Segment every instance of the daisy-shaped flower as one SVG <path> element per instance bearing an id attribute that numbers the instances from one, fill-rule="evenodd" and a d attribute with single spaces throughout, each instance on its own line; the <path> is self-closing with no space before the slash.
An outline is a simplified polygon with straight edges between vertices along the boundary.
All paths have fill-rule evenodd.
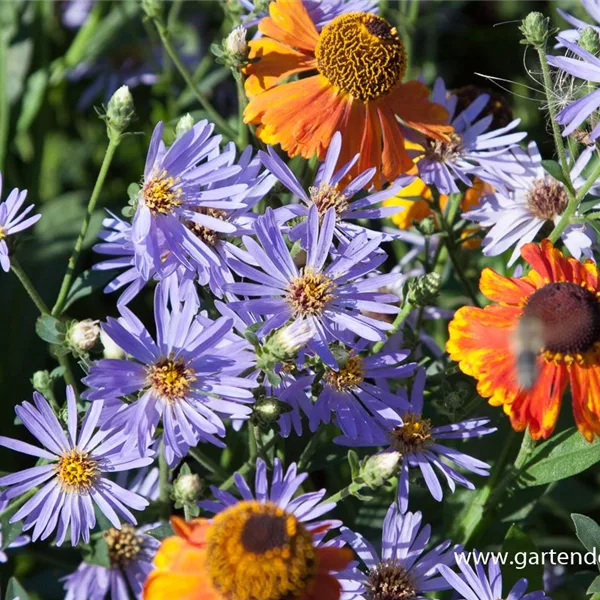
<path id="1" fill-rule="evenodd" d="M 250 415 L 253 396 L 250 389 L 256 386 L 255 381 L 239 376 L 254 364 L 255 358 L 246 341 L 233 333 L 231 319 L 221 318 L 214 322 L 206 318 L 201 321 L 197 315 L 198 301 L 195 293 L 185 293 L 173 282 L 166 280 L 158 285 L 155 294 L 154 313 L 156 325 L 156 341 L 133 313 L 124 306 L 120 306 L 121 318 L 109 318 L 103 329 L 133 360 L 103 359 L 93 364 L 84 382 L 91 388 L 83 396 L 89 400 L 106 399 L 105 425 L 137 433 L 138 444 L 143 448 L 162 419 L 166 459 L 172 466 L 201 441 L 224 445 L 214 436 L 224 436 L 225 430 L 221 417 L 244 419 Z M 135 401 L 125 404 L 121 399 L 126 395 L 141 393 Z"/>
<path id="2" fill-rule="evenodd" d="M 463 214 L 464 218 L 478 223 L 480 227 L 489 229 L 482 243 L 484 254 L 488 256 L 498 255 L 515 246 L 507 266 L 512 266 L 518 258 L 522 247 L 533 240 L 547 222 L 557 224 L 568 204 L 568 197 L 564 185 L 550 176 L 543 168 L 541 155 L 535 142 L 530 142 L 527 153 L 519 147 L 512 150 L 517 161 L 527 169 L 524 175 L 514 175 L 506 180 L 509 190 L 493 192 L 484 196 L 479 207 Z M 572 255 L 578 259 L 584 254 L 590 254 L 590 249 L 597 238 L 592 227 L 584 224 L 580 225 L 573 224 L 568 226 L 562 235 L 562 239 Z M 571 179 L 576 190 L 586 182 L 581 173 L 593 156 L 594 150 L 591 146 L 583 151 L 571 170 Z"/>
<path id="3" fill-rule="evenodd" d="M 321 422 L 329 423 L 332 415 L 345 436 L 349 438 L 361 437 L 365 435 L 364 430 L 374 428 L 378 432 L 380 427 L 373 422 L 379 420 L 385 423 L 387 417 L 409 409 L 408 398 L 403 388 L 394 393 L 389 392 L 388 380 L 396 380 L 409 377 L 416 371 L 417 363 L 402 363 L 411 354 L 407 349 L 393 352 L 381 352 L 375 355 L 365 357 L 356 352 L 349 353 L 335 368 L 327 368 L 322 380 L 322 389 L 311 411 L 309 421 L 311 430 L 315 431 Z"/>
<path id="4" fill-rule="evenodd" d="M 400 512 L 395 502 L 389 508 L 383 523 L 381 556 L 362 535 L 343 528 L 342 537 L 353 549 L 360 559 L 360 563 L 355 563 L 347 570 L 338 575 L 343 591 L 342 600 L 401 599 L 425 599 L 428 593 L 449 589 L 449 584 L 438 574 L 438 566 L 443 565 L 453 566 L 455 562 L 455 554 L 462 551 L 462 547 L 447 541 L 441 543 L 430 550 L 426 551 L 431 535 L 431 525 L 422 525 L 422 513 Z"/>
<path id="5" fill-rule="evenodd" d="M 503 591 L 502 576 L 498 562 L 494 560 L 489 561 L 487 574 L 481 562 L 482 555 L 474 551 L 474 558 L 476 565 L 474 570 L 467 562 L 466 555 L 462 555 L 462 559 L 456 558 L 460 574 L 456 573 L 443 563 L 439 567 L 439 573 L 447 582 L 450 587 L 458 593 L 458 597 L 465 600 L 496 600 L 503 597 L 509 600 L 550 600 L 543 591 L 526 592 L 528 583 L 524 578 L 519 580 L 510 591 Z"/>
<path id="6" fill-rule="evenodd" d="M 188 523 L 174 516 L 172 522 L 176 535 L 163 541 L 155 560 L 155 569 L 150 575 L 145 586 L 144 600 L 161 600 L 168 598 L 215 600 L 245 599 L 266 600 L 293 598 L 300 600 L 339 600 L 340 586 L 332 572 L 344 570 L 353 556 L 349 549 L 320 545 L 314 536 L 322 532 L 318 530 L 310 531 L 294 513 L 271 501 L 243 500 L 217 514 L 212 520 L 194 519 Z"/>
<path id="7" fill-rule="evenodd" d="M 341 521 L 319 519 L 325 514 L 335 508 L 336 504 L 322 501 L 328 491 L 324 489 L 296 496 L 298 490 L 307 478 L 309 474 L 297 472 L 297 465 L 293 462 L 285 472 L 279 459 L 275 459 L 272 479 L 269 483 L 266 463 L 260 458 L 256 466 L 254 492 L 239 473 L 235 473 L 235 483 L 243 501 L 253 501 L 275 505 L 295 517 L 313 536 L 317 544 L 321 541 L 326 532 L 341 525 Z M 205 510 L 217 514 L 241 502 L 231 494 L 212 485 L 211 490 L 217 501 L 199 501 L 199 506 Z"/>
<path id="8" fill-rule="evenodd" d="M 333 440 L 338 444 L 357 447 L 386 446 L 385 453 L 399 453 L 401 457 L 398 491 L 398 501 L 402 512 L 407 510 L 409 495 L 409 470 L 414 467 L 419 469 L 432 496 L 437 502 L 443 499 L 443 490 L 434 467 L 443 475 L 453 493 L 457 484 L 472 490 L 476 487 L 463 475 L 453 468 L 450 463 L 478 475 L 489 476 L 489 465 L 456 449 L 443 445 L 444 440 L 463 439 L 477 437 L 494 432 L 497 428 L 489 427 L 489 419 L 470 419 L 462 422 L 438 426 L 433 425 L 431 419 L 423 417 L 423 392 L 425 381 L 425 371 L 420 370 L 415 379 L 411 393 L 411 405 L 409 411 L 399 412 L 388 410 L 386 423 L 376 421 L 373 428 L 360 430 L 361 436 L 356 438 L 341 436 Z"/>
<path id="9" fill-rule="evenodd" d="M 525 168 L 506 150 L 526 137 L 526 132 L 510 133 L 519 123 L 521 119 L 515 119 L 505 126 L 498 129 L 489 130 L 493 120 L 493 114 L 481 115 L 489 102 L 490 96 L 484 93 L 480 95 L 464 109 L 457 113 L 458 96 L 447 92 L 444 81 L 439 77 L 434 86 L 432 98 L 435 103 L 445 106 L 449 113 L 454 131 L 450 133 L 447 140 L 431 138 L 423 141 L 423 150 L 414 152 L 420 177 L 428 186 L 435 186 L 441 194 L 459 193 L 457 182 L 462 182 L 466 187 L 471 187 L 475 176 L 495 187 L 503 187 L 503 174 L 523 174 Z"/>
<path id="10" fill-rule="evenodd" d="M 344 240 L 352 239 L 358 232 L 365 232 L 370 238 L 383 235 L 360 225 L 348 221 L 358 219 L 378 219 L 398 213 L 399 208 L 377 206 L 383 201 L 389 198 L 412 182 L 413 177 L 409 176 L 401 177 L 385 190 L 353 198 L 364 188 L 368 186 L 375 174 L 375 168 L 368 169 L 344 184 L 345 178 L 359 158 L 358 154 L 336 173 L 335 168 L 339 158 L 342 146 L 341 134 L 336 132 L 327 151 L 325 159 L 317 174 L 313 185 L 306 192 L 288 166 L 279 158 L 273 148 L 269 146 L 268 153 L 260 152 L 262 163 L 302 202 L 285 206 L 277 210 L 277 217 L 285 222 L 294 219 L 307 217 L 310 207 L 315 205 L 322 218 L 330 207 L 336 211 L 336 235 Z M 290 240 L 306 239 L 306 220 L 291 229 Z M 392 236 L 383 236 L 387 242 Z"/>
<path id="11" fill-rule="evenodd" d="M 57 529 L 56 545 L 62 545 L 70 528 L 71 543 L 75 545 L 81 540 L 89 542 L 91 529 L 96 525 L 95 507 L 102 512 L 115 528 L 121 529 L 121 519 L 136 524 L 135 518 L 128 508 L 142 511 L 149 503 L 143 498 L 108 479 L 107 474 L 149 465 L 153 460 L 146 446 L 139 450 L 146 455 L 141 457 L 139 452 L 126 450 L 127 435 L 125 431 L 95 431 L 103 405 L 100 400 L 87 412 L 78 435 L 77 403 L 72 388 L 67 387 L 67 413 L 68 427 L 66 433 L 47 401 L 36 391 L 33 396 L 34 405 L 26 401 L 15 408 L 16 414 L 33 436 L 41 442 L 42 448 L 12 438 L 0 437 L 0 445 L 39 458 L 45 459 L 50 462 L 0 478 L 0 486 L 8 487 L 3 496 L 9 501 L 38 486 L 42 488 L 11 517 L 11 522 L 24 521 L 24 531 L 33 528 L 32 540 L 46 539 Z"/>
<path id="12" fill-rule="evenodd" d="M 143 585 L 152 568 L 152 561 L 159 546 L 160 542 L 146 533 L 159 524 L 155 523 L 137 529 L 130 525 L 124 525 L 121 529 L 111 528 L 103 532 L 103 536 L 107 545 L 110 568 L 95 564 L 82 562 L 75 572 L 64 578 L 65 600 L 78 600 L 82 598 L 89 600 L 122 600 L 129 597 L 130 589 L 133 593 L 135 598 L 141 600 Z M 156 500 L 158 496 L 158 469 L 154 468 L 149 471 L 141 470 L 127 486 L 130 492 L 136 493 L 150 500 Z"/>
<path id="13" fill-rule="evenodd" d="M 10 269 L 10 250 L 8 242 L 11 236 L 28 228 L 35 224 L 42 216 L 38 214 L 27 217 L 34 208 L 34 204 L 28 205 L 25 209 L 21 211 L 27 195 L 27 190 L 20 191 L 15 188 L 11 192 L 5 201 L 0 203 L 0 267 L 7 273 Z M 2 175 L 0 172 L 0 199 L 2 194 Z"/>
<path id="14" fill-rule="evenodd" d="M 584 49 L 576 43 L 570 41 L 559 35 L 557 40 L 579 58 L 547 55 L 548 63 L 574 77 L 593 83 L 600 83 L 600 59 Z M 571 134 L 587 120 L 600 106 L 600 89 L 595 90 L 576 100 L 558 113 L 556 120 L 559 124 L 564 126 L 563 137 Z M 589 133 L 589 138 L 593 141 L 600 137 L 600 124 L 596 124 Z"/>
<path id="15" fill-rule="evenodd" d="M 375 252 L 379 247 L 380 239 L 370 239 L 362 232 L 338 252 L 333 260 L 328 261 L 329 253 L 334 249 L 332 245 L 336 220 L 335 211 L 329 208 L 320 225 L 318 211 L 315 205 L 309 211 L 307 222 L 307 255 L 305 267 L 300 268 L 296 265 L 284 240 L 272 209 L 256 221 L 255 229 L 260 245 L 250 237 L 243 238 L 247 251 L 246 263 L 239 260 L 229 262 L 231 266 L 241 277 L 258 283 L 233 283 L 226 289 L 240 296 L 258 296 L 258 298 L 231 303 L 235 311 L 236 306 L 258 314 L 269 316 L 262 329 L 267 332 L 282 326 L 291 319 L 309 320 L 315 334 L 308 347 L 315 351 L 326 363 L 335 368 L 337 363 L 328 345 L 333 340 L 348 341 L 348 331 L 370 341 L 385 340 L 384 332 L 392 328 L 391 324 L 363 315 L 361 310 L 394 315 L 400 309 L 390 303 L 397 301 L 397 297 L 390 294 L 382 294 L 378 290 L 397 275 L 377 275 L 367 278 L 362 278 L 377 268 L 385 259 L 385 254 Z"/>
<path id="16" fill-rule="evenodd" d="M 270 15 L 260 21 L 259 30 L 265 37 L 251 41 L 245 89 L 250 101 L 244 112 L 245 121 L 259 125 L 257 134 L 266 144 L 279 144 L 290 156 L 301 155 L 307 158 L 317 155 L 322 160 L 335 132 L 340 131 L 344 142 L 338 164 L 343 166 L 356 155 L 361 155 L 350 171 L 355 176 L 372 167 L 377 168 L 373 183 L 379 188 L 383 181 L 392 181 L 402 173 L 412 168 L 413 164 L 404 146 L 404 135 L 397 117 L 407 126 L 435 139 L 448 140 L 445 134 L 452 131 L 445 108 L 430 101 L 428 88 L 419 81 L 402 82 L 407 64 L 405 47 L 395 28 L 382 18 L 368 12 L 354 12 L 338 16 L 319 32 L 302 0 L 277 0 L 269 5 Z M 303 72 L 309 75 L 296 81 L 285 81 L 289 76 Z"/>
<path id="17" fill-rule="evenodd" d="M 515 430 L 521 431 L 528 427 L 533 439 L 547 438 L 555 427 L 564 394 L 570 382 L 573 414 L 580 432 L 590 441 L 600 433 L 600 418 L 595 391 L 600 384 L 600 271 L 590 259 L 582 263 L 572 258 L 566 258 L 545 239 L 540 246 L 531 242 L 521 249 L 521 255 L 532 268 L 528 274 L 519 278 L 505 277 L 488 268 L 482 271 L 479 290 L 494 303 L 483 308 L 463 307 L 458 310 L 449 326 L 448 354 L 457 362 L 462 371 L 478 380 L 477 392 L 494 406 L 503 406 Z M 523 330 L 524 323 L 537 323 L 535 335 L 526 342 L 536 355 L 537 376 L 532 386 L 521 386 L 517 368 L 522 334 L 531 330 L 529 325 Z"/>

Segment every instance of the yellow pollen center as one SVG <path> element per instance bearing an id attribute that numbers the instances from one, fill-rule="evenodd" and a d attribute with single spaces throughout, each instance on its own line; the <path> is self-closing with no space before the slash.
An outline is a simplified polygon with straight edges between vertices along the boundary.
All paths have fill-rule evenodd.
<path id="1" fill-rule="evenodd" d="M 395 449 L 403 455 L 420 451 L 433 443 L 434 439 L 431 430 L 432 428 L 430 419 L 423 419 L 421 416 L 414 413 L 406 413 L 403 418 L 404 425 L 395 428 L 392 432 L 392 443 Z"/>
<path id="2" fill-rule="evenodd" d="M 366 102 L 374 100 L 390 92 L 402 79 L 406 71 L 407 57 L 404 45 L 398 36 L 396 28 L 380 17 L 367 13 L 347 13 L 339 16 L 322 29 L 315 52 L 319 72 L 333 84 L 356 99 Z"/>
<path id="3" fill-rule="evenodd" d="M 144 185 L 141 193 L 143 202 L 150 210 L 154 214 L 172 214 L 176 208 L 180 206 L 183 202 L 183 193 L 181 187 L 179 187 L 179 180 L 169 176 L 166 170 L 159 171 L 155 171 L 152 176 Z"/>
<path id="4" fill-rule="evenodd" d="M 6 237 L 7 237 L 6 231 L 1 225 L 0 227 L 0 241 Z"/>
<path id="5" fill-rule="evenodd" d="M 312 267 L 305 267 L 300 275 L 291 279 L 287 289 L 286 300 L 291 308 L 295 316 L 317 316 L 322 314 L 328 303 L 334 299 L 334 293 L 336 286 L 330 278 L 322 273 L 315 272 Z"/>
<path id="6" fill-rule="evenodd" d="M 206 564 L 211 583 L 222 598 L 229 600 L 286 600 L 302 596 L 312 584 L 317 570 L 317 556 L 311 535 L 294 515 L 288 513 L 274 503 L 263 503 L 255 501 L 243 501 L 222 512 L 215 517 L 207 533 L 206 544 Z"/>
<path id="7" fill-rule="evenodd" d="M 109 559 L 112 567 L 120 567 L 125 566 L 133 560 L 138 555 L 142 548 L 143 544 L 143 538 L 136 533 L 136 529 L 132 525 L 123 524 L 120 530 L 112 528 L 104 532 L 104 538 L 108 547 Z"/>
<path id="8" fill-rule="evenodd" d="M 326 183 L 322 183 L 319 187 L 313 186 L 309 188 L 310 199 L 317 208 L 320 216 L 324 216 L 330 208 L 334 208 L 338 217 L 348 210 L 349 204 L 345 195 L 338 191 L 337 188 Z"/>
<path id="9" fill-rule="evenodd" d="M 147 375 L 147 381 L 151 388 L 160 396 L 168 402 L 174 402 L 185 397 L 192 384 L 196 379 L 191 369 L 186 368 L 185 363 L 182 359 L 176 359 L 164 357 L 155 364 L 148 368 Z"/>
<path id="10" fill-rule="evenodd" d="M 338 391 L 346 391 L 357 387 L 364 379 L 364 370 L 363 359 L 357 355 L 351 355 L 344 366 L 337 371 L 329 370 L 326 375 L 326 380 L 332 387 Z"/>
<path id="11" fill-rule="evenodd" d="M 90 455 L 77 449 L 73 449 L 62 455 L 56 466 L 57 477 L 60 481 L 62 488 L 66 491 L 81 494 L 85 493 L 92 487 L 96 480 L 99 473 L 98 464 Z"/>
<path id="12" fill-rule="evenodd" d="M 186 222 L 186 226 L 200 239 L 208 245 L 213 247 L 218 242 L 222 235 L 222 234 L 207 227 L 190 220 Z M 209 208 L 207 209 L 197 209 L 196 212 L 207 215 L 214 218 L 225 221 L 227 217 L 227 211 Z"/>

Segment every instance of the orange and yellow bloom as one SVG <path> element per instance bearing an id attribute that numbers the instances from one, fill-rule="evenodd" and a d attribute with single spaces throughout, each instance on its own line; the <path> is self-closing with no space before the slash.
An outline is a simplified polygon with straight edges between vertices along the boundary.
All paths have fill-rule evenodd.
<path id="1" fill-rule="evenodd" d="M 270 3 L 269 15 L 261 20 L 259 28 L 264 37 L 250 42 L 250 63 L 245 70 L 247 77 L 245 88 L 249 101 L 244 114 L 245 122 L 258 125 L 257 134 L 267 144 L 279 144 L 290 156 L 301 155 L 306 158 L 316 155 L 322 160 L 335 132 L 341 131 L 344 144 L 338 165 L 344 165 L 359 152 L 360 157 L 353 170 L 354 175 L 372 167 L 377 169 L 375 182 L 378 187 L 412 168 L 413 164 L 405 148 L 404 137 L 398 118 L 407 126 L 431 138 L 445 140 L 452 127 L 448 125 L 448 114 L 445 108 L 430 101 L 428 88 L 419 81 L 403 82 L 407 60 L 405 48 L 394 27 L 380 17 L 369 13 L 356 12 L 339 15 L 319 32 L 301 0 L 278 0 Z M 311 73 L 295 81 L 285 82 L 291 75 Z"/>
<path id="2" fill-rule="evenodd" d="M 172 517 L 172 524 L 177 535 L 164 540 L 155 558 L 155 569 L 150 575 L 144 588 L 144 600 L 163 600 L 168 597 L 183 600 L 286 600 L 293 597 L 298 600 L 337 600 L 340 596 L 341 586 L 331 572 L 343 570 L 351 560 L 352 551 L 346 548 L 316 547 L 311 536 L 323 530 L 309 532 L 295 516 L 271 502 L 242 501 L 215 516 L 213 520 L 195 519 L 187 522 L 177 517 Z"/>
<path id="3" fill-rule="evenodd" d="M 519 431 L 529 427 L 531 436 L 536 439 L 549 437 L 555 427 L 565 390 L 570 385 L 574 418 L 580 432 L 590 442 L 600 433 L 600 271 L 590 259 L 582 263 L 572 258 L 566 258 L 545 239 L 540 247 L 534 243 L 525 244 L 520 253 L 533 269 L 522 278 L 504 277 L 490 269 L 483 269 L 479 288 L 486 297 L 496 303 L 482 308 L 464 307 L 457 311 L 449 327 L 448 353 L 458 363 L 462 371 L 478 380 L 478 393 L 495 406 L 502 405 L 514 428 Z M 520 359 L 525 351 L 536 355 L 536 376 L 528 387 L 519 376 Z M 522 332 L 532 331 L 530 323 L 536 324 L 534 339 L 523 339 Z"/>

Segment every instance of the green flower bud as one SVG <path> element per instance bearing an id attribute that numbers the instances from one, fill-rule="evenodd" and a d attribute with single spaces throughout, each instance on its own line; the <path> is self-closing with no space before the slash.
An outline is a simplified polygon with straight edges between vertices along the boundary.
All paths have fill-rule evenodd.
<path id="1" fill-rule="evenodd" d="M 193 117 L 188 113 L 180 118 L 176 126 L 176 130 L 175 131 L 177 139 L 181 137 L 188 131 L 192 129 L 195 123 Z"/>
<path id="2" fill-rule="evenodd" d="M 298 320 L 293 323 L 278 330 L 267 340 L 261 350 L 261 355 L 256 365 L 262 369 L 271 368 L 279 362 L 288 361 L 294 358 L 299 351 L 314 337 L 314 329 L 310 322 L 306 320 Z"/>
<path id="3" fill-rule="evenodd" d="M 123 133 L 127 128 L 134 117 L 135 113 L 133 99 L 128 86 L 122 86 L 113 94 L 108 103 L 106 114 L 106 118 L 109 129 L 119 134 Z"/>
<path id="4" fill-rule="evenodd" d="M 191 505 L 195 505 L 202 496 L 205 489 L 205 484 L 199 475 L 194 473 L 180 473 L 174 482 L 172 487 L 171 496 L 175 503 L 180 506 Z"/>
<path id="5" fill-rule="evenodd" d="M 86 353 L 93 349 L 100 340 L 101 329 L 97 320 L 86 319 L 82 321 L 73 323 L 67 332 L 67 342 L 76 353 Z"/>
<path id="6" fill-rule="evenodd" d="M 382 485 L 397 473 L 402 455 L 396 451 L 390 451 L 377 454 L 368 458 L 363 464 L 360 471 L 359 477 L 370 489 L 376 489 Z"/>
<path id="7" fill-rule="evenodd" d="M 418 230 L 424 235 L 428 236 L 432 235 L 435 231 L 435 223 L 433 217 L 427 217 L 423 219 L 417 226 Z"/>
<path id="8" fill-rule="evenodd" d="M 47 390 L 51 388 L 52 384 L 52 379 L 49 372 L 45 370 L 40 371 L 36 371 L 33 375 L 31 382 L 34 389 L 44 395 Z"/>
<path id="9" fill-rule="evenodd" d="M 430 305 L 438 295 L 441 288 L 441 276 L 437 273 L 430 273 L 412 280 L 409 282 L 407 299 L 413 306 L 424 307 Z"/>
<path id="10" fill-rule="evenodd" d="M 231 32 L 225 40 L 224 45 L 224 49 L 229 55 L 231 59 L 241 63 L 247 58 L 248 52 L 248 44 L 246 40 L 247 30 L 242 24 L 231 31 Z"/>
<path id="11" fill-rule="evenodd" d="M 520 29 L 525 39 L 520 42 L 537 47 L 543 47 L 551 33 L 550 26 L 550 18 L 545 16 L 539 12 L 531 12 L 523 20 Z"/>
<path id="12" fill-rule="evenodd" d="M 258 426 L 264 431 L 270 430 L 277 421 L 284 410 L 280 402 L 274 397 L 264 397 L 257 400 L 254 405 L 252 414 L 250 419 L 252 424 Z"/>
<path id="13" fill-rule="evenodd" d="M 580 35 L 578 43 L 580 47 L 587 51 L 596 56 L 600 54 L 600 37 L 597 31 L 593 27 L 588 27 Z"/>

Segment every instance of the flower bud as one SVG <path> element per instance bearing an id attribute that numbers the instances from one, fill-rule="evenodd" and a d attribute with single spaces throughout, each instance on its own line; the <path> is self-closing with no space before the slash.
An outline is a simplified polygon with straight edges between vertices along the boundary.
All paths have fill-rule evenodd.
<path id="1" fill-rule="evenodd" d="M 226 39 L 224 45 L 226 52 L 233 58 L 242 61 L 247 57 L 248 51 L 248 45 L 246 40 L 247 30 L 242 24 L 232 30 Z"/>
<path id="2" fill-rule="evenodd" d="M 600 37 L 597 30 L 591 27 L 587 27 L 581 34 L 578 41 L 579 46 L 585 50 L 596 56 L 600 55 Z"/>
<path id="3" fill-rule="evenodd" d="M 133 98 L 127 85 L 122 86 L 113 94 L 108 103 L 106 116 L 108 127 L 119 134 L 126 130 L 133 118 L 135 114 Z"/>
<path id="4" fill-rule="evenodd" d="M 543 47 L 550 34 L 550 18 L 545 16 L 539 12 L 531 12 L 523 20 L 520 29 L 525 39 L 520 42 L 537 47 Z"/>
<path id="5" fill-rule="evenodd" d="M 174 501 L 181 506 L 194 504 L 201 498 L 204 491 L 204 483 L 198 474 L 192 473 L 181 473 L 174 482 L 171 495 Z"/>
<path id="6" fill-rule="evenodd" d="M 426 217 L 418 223 L 417 227 L 422 234 L 428 236 L 432 235 L 435 231 L 435 223 L 433 217 Z"/>
<path id="7" fill-rule="evenodd" d="M 97 321 L 88 319 L 78 322 L 77 322 L 70 327 L 67 336 L 68 343 L 77 353 L 85 353 L 91 351 L 98 342 L 100 338 L 101 329 Z"/>
<path id="8" fill-rule="evenodd" d="M 250 419 L 252 424 L 257 426 L 266 431 L 270 430 L 277 421 L 282 413 L 282 404 L 274 397 L 264 397 L 257 400 L 254 405 L 252 414 Z"/>
<path id="9" fill-rule="evenodd" d="M 359 476 L 370 489 L 375 489 L 381 486 L 395 474 L 397 473 L 402 456 L 398 451 L 393 451 L 379 453 L 370 457 L 363 463 Z"/>
<path id="10" fill-rule="evenodd" d="M 407 298 L 408 302 L 415 306 L 422 307 L 430 305 L 436 298 L 441 288 L 441 276 L 437 273 L 429 273 L 412 280 L 409 284 Z"/>
<path id="11" fill-rule="evenodd" d="M 176 130 L 175 131 L 177 139 L 181 137 L 186 133 L 193 128 L 195 122 L 193 117 L 188 113 L 180 118 L 176 126 Z"/>
<path id="12" fill-rule="evenodd" d="M 52 380 L 49 372 L 45 370 L 41 370 L 34 373 L 31 381 L 33 388 L 37 391 L 43 394 L 52 386 Z"/>
<path id="13" fill-rule="evenodd" d="M 288 326 L 277 331 L 273 337 L 269 340 L 268 344 L 276 356 L 281 356 L 282 360 L 292 358 L 296 355 L 299 350 L 306 346 L 314 336 L 315 332 L 312 323 L 306 320 L 297 320 Z"/>
<path id="14" fill-rule="evenodd" d="M 101 330 L 100 335 L 100 340 L 104 348 L 103 353 L 104 358 L 111 359 L 124 359 L 126 356 L 126 354 L 121 347 L 116 344 L 108 335 L 104 330 Z"/>

